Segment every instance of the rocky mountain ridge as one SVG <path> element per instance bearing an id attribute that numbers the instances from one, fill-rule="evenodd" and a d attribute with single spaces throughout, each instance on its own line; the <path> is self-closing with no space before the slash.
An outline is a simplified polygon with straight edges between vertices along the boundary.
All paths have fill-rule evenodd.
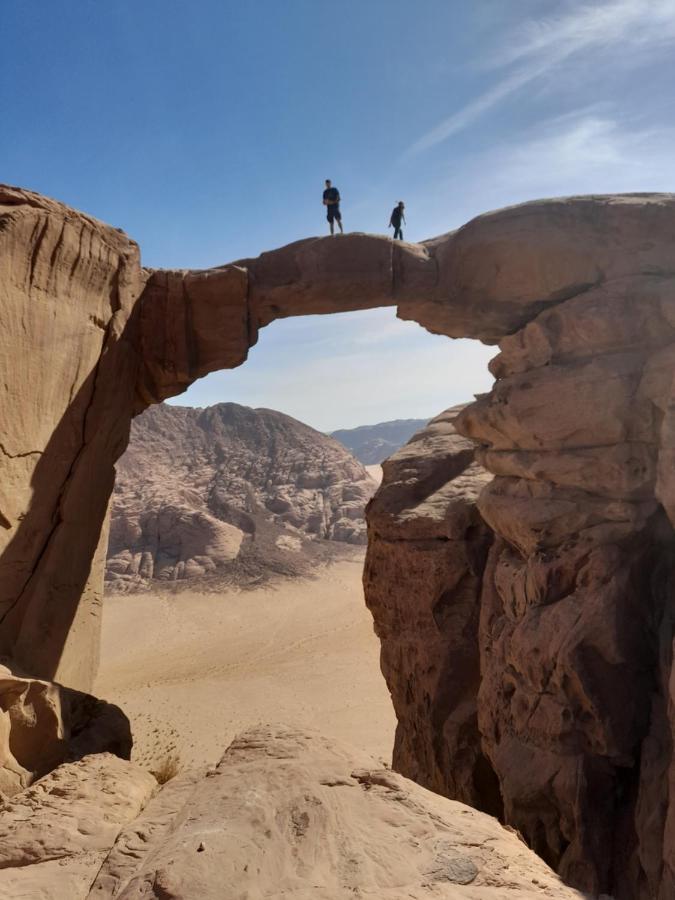
<path id="1" fill-rule="evenodd" d="M 140 589 L 155 583 L 167 584 L 200 580 L 250 582 L 272 573 L 295 574 L 308 571 L 310 566 L 331 553 L 324 543 L 366 544 L 364 509 L 376 486 L 365 470 L 337 441 L 279 412 L 223 403 L 202 410 L 165 404 L 151 408 L 133 421 L 128 449 L 119 462 L 111 512 L 106 579 L 108 590 Z"/>
<path id="2" fill-rule="evenodd" d="M 402 446 L 418 431 L 425 427 L 430 419 L 401 419 L 347 429 L 341 429 L 331 432 L 331 436 L 337 440 L 350 450 L 359 461 L 366 465 L 375 465 L 380 464 L 388 457 Z"/>

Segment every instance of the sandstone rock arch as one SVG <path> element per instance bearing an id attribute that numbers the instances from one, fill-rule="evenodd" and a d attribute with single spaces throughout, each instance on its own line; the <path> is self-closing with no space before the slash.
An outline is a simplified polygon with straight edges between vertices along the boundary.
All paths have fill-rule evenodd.
<path id="1" fill-rule="evenodd" d="M 260 328 L 279 317 L 389 306 L 435 333 L 499 343 L 495 388 L 462 413 L 455 425 L 479 444 L 482 464 L 496 476 L 479 500 L 480 511 L 495 537 L 481 582 L 479 737 L 498 777 L 505 818 L 574 883 L 598 892 L 625 881 L 634 896 L 672 896 L 675 888 L 670 792 L 672 727 L 669 682 L 672 657 L 673 442 L 672 364 L 675 350 L 675 196 L 586 197 L 532 203 L 480 217 L 458 231 L 415 246 L 365 234 L 302 241 L 252 259 L 205 271 L 153 271 L 142 269 L 137 245 L 116 229 L 31 192 L 3 186 L 0 190 L 0 261 L 2 433 L 0 442 L 0 654 L 16 669 L 86 689 L 95 670 L 106 507 L 131 418 L 149 404 L 176 394 L 210 370 L 241 365 Z M 423 539 L 463 542 L 464 537 L 433 534 Z M 433 715 L 433 696 L 415 698 Z M 454 460 L 446 471 L 448 479 L 464 470 Z"/>

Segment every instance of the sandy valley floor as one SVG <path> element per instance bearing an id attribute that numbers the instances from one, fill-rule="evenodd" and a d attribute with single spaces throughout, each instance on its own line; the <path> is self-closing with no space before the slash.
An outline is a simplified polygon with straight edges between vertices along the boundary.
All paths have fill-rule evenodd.
<path id="1" fill-rule="evenodd" d="M 362 748 L 389 762 L 395 721 L 387 690 L 378 667 L 379 644 L 372 630 L 372 620 L 364 604 L 361 582 L 363 555 L 358 553 L 352 560 L 339 562 L 321 571 L 316 579 L 290 581 L 249 591 L 229 590 L 221 595 L 203 593 L 112 595 L 104 602 L 102 661 L 95 694 L 119 704 L 131 719 L 135 739 L 134 758 L 153 767 L 168 755 L 178 756 L 181 767 L 216 762 L 233 735 L 254 723 L 281 722 L 308 726 Z"/>

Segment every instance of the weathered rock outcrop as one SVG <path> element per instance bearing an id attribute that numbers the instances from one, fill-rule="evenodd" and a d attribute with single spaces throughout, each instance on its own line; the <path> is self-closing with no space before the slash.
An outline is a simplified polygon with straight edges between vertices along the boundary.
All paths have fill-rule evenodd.
<path id="1" fill-rule="evenodd" d="M 225 403 L 204 410 L 165 405 L 150 408 L 133 422 L 129 447 L 118 465 L 112 508 L 106 577 L 109 588 L 128 589 L 161 581 L 261 577 L 267 572 L 307 572 L 323 548 L 316 547 L 316 540 L 366 544 L 365 506 L 376 486 L 361 464 L 335 440 L 282 413 Z"/>
<path id="2" fill-rule="evenodd" d="M 154 777 L 134 764 L 106 753 L 98 753 L 73 763 L 64 764 L 0 807 L 0 896 L 5 900 L 83 900 L 88 896 L 90 887 L 122 829 L 134 821 L 158 788 Z"/>
<path id="3" fill-rule="evenodd" d="M 631 900 L 669 900 L 675 893 L 675 828 L 672 677 L 672 565 L 675 512 L 675 405 L 672 388 L 675 353 L 675 198 L 669 195 L 576 198 L 527 204 L 478 218 L 458 231 L 418 246 L 364 235 L 305 240 L 254 259 L 203 272 L 143 272 L 135 245 L 117 231 L 36 195 L 2 187 L 0 192 L 0 293 L 2 333 L 3 436 L 0 452 L 0 651 L 23 671 L 86 688 L 96 663 L 98 594 L 101 581 L 101 533 L 116 460 L 125 445 L 131 414 L 182 390 L 198 376 L 243 362 L 261 327 L 279 317 L 389 305 L 434 332 L 500 343 L 495 389 L 457 417 L 456 430 L 480 444 L 479 463 L 496 476 L 477 501 L 483 519 L 495 534 L 482 580 L 478 634 L 481 671 L 476 709 L 481 746 L 465 758 L 487 758 L 499 782 L 505 817 L 573 883 Z M 438 690 L 419 706 L 448 725 L 449 747 L 458 738 L 448 691 Z M 451 593 L 452 575 L 422 575 L 427 592 L 435 578 L 451 592 L 442 616 L 452 620 L 455 597 L 459 618 L 473 628 L 466 595 Z M 471 543 L 454 537 L 458 556 L 441 563 L 480 578 L 462 559 Z M 415 673 L 420 658 L 409 651 L 399 659 Z M 433 673 L 419 673 L 423 690 L 434 690 Z M 443 747 L 426 757 L 433 769 L 443 757 Z M 417 775 L 442 786 L 438 770 Z M 442 638 L 453 646 L 451 625 Z M 453 685 L 458 699 L 471 693 Z"/>
<path id="4" fill-rule="evenodd" d="M 454 423 L 462 406 L 443 412 L 383 464 L 383 483 L 368 508 L 369 543 L 364 576 L 365 595 L 382 645 L 381 665 L 391 693 L 398 721 L 393 757 L 394 768 L 428 788 L 497 815 L 501 813 L 499 789 L 491 766 L 482 752 L 477 721 L 477 698 L 480 681 L 478 630 L 482 577 L 492 533 L 479 516 L 475 499 L 492 477 L 475 462 L 475 444 L 456 433 Z"/>
<path id="5" fill-rule="evenodd" d="M 663 273 L 620 277 L 542 310 L 522 329 L 504 337 L 491 368 L 498 379 L 493 390 L 463 410 L 454 420 L 456 429 L 478 443 L 477 460 L 494 475 L 464 517 L 477 510 L 495 535 L 484 572 L 479 564 L 468 605 L 480 622 L 469 628 L 465 593 L 449 594 L 450 641 L 438 647 L 442 630 L 429 614 L 444 585 L 433 578 L 440 569 L 431 561 L 409 577 L 389 578 L 389 566 L 418 544 L 420 497 L 426 496 L 425 473 L 401 473 L 398 453 L 369 509 L 370 541 L 365 578 L 366 594 L 383 642 L 382 663 L 399 717 L 395 764 L 450 796 L 467 797 L 480 808 L 496 809 L 494 796 L 469 795 L 471 764 L 485 756 L 497 776 L 504 818 L 573 885 L 627 899 L 675 896 L 669 783 L 673 773 L 671 704 L 674 536 L 666 498 L 670 487 L 668 414 L 672 401 L 675 286 L 665 253 Z M 389 547 L 388 496 L 401 497 L 395 511 L 405 551 Z M 474 698 L 478 727 L 463 732 L 469 747 L 458 744 L 457 733 Z M 465 487 L 462 468 L 447 485 L 449 497 Z M 403 451 L 404 457 L 425 451 L 419 439 Z M 464 559 L 465 543 L 450 555 L 455 567 Z M 429 450 L 427 464 L 441 468 L 438 451 Z M 457 505 L 448 500 L 445 515 L 452 521 Z M 455 569 L 446 561 L 441 570 L 449 579 Z M 448 672 L 434 682 L 442 665 Z"/>
<path id="6" fill-rule="evenodd" d="M 113 462 L 126 447 L 138 364 L 137 337 L 132 338 L 134 311 L 145 281 L 136 244 L 119 231 L 46 198 L 18 189 L 0 187 L 0 384 L 2 388 L 2 433 L 0 437 L 0 657 L 7 656 L 28 672 L 88 690 L 98 657 L 99 610 L 106 539 L 101 532 L 114 479 Z"/>
<path id="7" fill-rule="evenodd" d="M 670 897 L 675 891 L 668 849 L 655 854 L 666 822 L 666 784 L 656 791 L 663 803 L 644 811 L 644 790 L 653 796 L 666 754 L 668 684 L 662 668 L 671 669 L 673 529 L 659 498 L 664 417 L 670 404 L 672 369 L 667 361 L 674 339 L 675 286 L 666 252 L 659 274 L 613 279 L 543 311 L 521 330 L 504 338 L 492 370 L 499 376 L 494 390 L 463 411 L 457 422 L 458 429 L 481 443 L 478 459 L 497 476 L 478 498 L 478 509 L 496 534 L 483 582 L 480 631 L 481 679 L 477 710 L 482 744 L 499 776 L 506 817 L 570 882 L 594 891 L 613 891 L 618 898 Z"/>
<path id="8" fill-rule="evenodd" d="M 109 752 L 123 758 L 129 758 L 132 744 L 129 721 L 119 708 L 89 695 L 48 682 L 18 676 L 0 664 L 0 801 L 17 793 L 65 761 L 77 760 L 88 754 Z"/>
<path id="9" fill-rule="evenodd" d="M 346 900 L 360 895 L 392 900 L 438 897 L 447 900 L 573 900 L 582 896 L 568 888 L 514 835 L 491 818 L 458 803 L 434 795 L 391 771 L 378 769 L 372 759 L 311 734 L 269 725 L 242 734 L 231 744 L 214 770 L 181 774 L 157 791 L 154 779 L 134 765 L 105 756 L 88 757 L 79 764 L 63 766 L 0 811 L 0 896 L 19 900 L 167 900 L 232 900 L 243 897 L 293 898 L 297 900 Z"/>

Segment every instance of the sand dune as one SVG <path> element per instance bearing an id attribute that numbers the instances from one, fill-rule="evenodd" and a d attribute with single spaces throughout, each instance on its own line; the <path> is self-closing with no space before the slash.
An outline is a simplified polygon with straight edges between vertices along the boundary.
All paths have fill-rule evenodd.
<path id="1" fill-rule="evenodd" d="M 178 755 L 182 767 L 215 763 L 236 733 L 257 723 L 280 722 L 317 729 L 326 735 L 345 740 L 389 763 L 395 722 L 388 692 L 379 670 L 379 643 L 373 633 L 371 617 L 364 605 L 361 583 L 362 554 L 322 569 L 316 578 L 281 582 L 251 591 L 228 590 L 222 594 L 202 593 L 115 595 L 105 598 L 101 666 L 95 693 L 121 705 L 131 719 L 135 742 L 134 759 L 151 768 L 168 755 Z"/>

